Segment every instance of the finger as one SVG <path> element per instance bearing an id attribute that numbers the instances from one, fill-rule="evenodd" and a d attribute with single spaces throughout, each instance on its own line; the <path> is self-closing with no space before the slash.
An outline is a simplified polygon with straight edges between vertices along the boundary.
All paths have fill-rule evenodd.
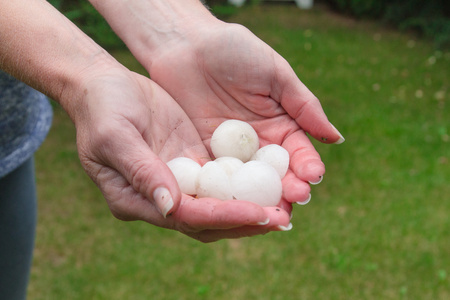
<path id="1" fill-rule="evenodd" d="M 265 207 L 264 209 L 270 218 L 270 222 L 265 225 L 251 225 L 243 226 L 236 228 L 221 230 L 212 230 L 208 229 L 200 232 L 186 234 L 200 241 L 208 243 L 209 242 L 213 242 L 222 239 L 234 239 L 259 235 L 263 235 L 269 232 L 274 231 L 287 231 L 292 229 L 292 225 L 290 222 L 290 216 L 287 212 L 280 208 L 276 207 Z"/>
<path id="2" fill-rule="evenodd" d="M 176 209 L 181 199 L 181 193 L 175 178 L 167 166 L 150 148 L 136 129 L 130 123 L 121 124 L 121 130 L 122 134 L 118 137 L 115 127 L 99 128 L 93 129 L 99 131 L 96 133 L 97 138 L 94 147 L 100 160 L 99 164 L 103 164 L 111 167 L 121 174 L 134 189 L 137 192 L 143 195 L 147 200 L 154 201 L 163 216 L 165 216 Z"/>
<path id="3" fill-rule="evenodd" d="M 155 225 L 163 227 L 167 227 L 167 220 L 163 218 L 163 217 L 153 201 L 149 201 L 141 194 L 136 192 L 134 188 L 114 169 L 106 167 L 101 167 L 96 177 L 96 182 L 104 196 L 110 209 L 112 214 L 117 218 L 124 221 L 142 220 Z"/>
<path id="4" fill-rule="evenodd" d="M 291 203 L 285 200 L 287 199 L 282 198 L 280 202 L 278 203 L 277 207 L 282 209 L 282 211 L 285 211 L 290 217 L 291 218 L 293 208 L 292 207 L 292 203 Z"/>
<path id="5" fill-rule="evenodd" d="M 282 145 L 289 153 L 290 157 L 290 168 L 294 173 L 296 177 L 304 181 L 314 184 L 320 183 L 325 172 L 325 167 L 318 153 L 315 149 L 311 142 L 304 132 L 300 130 L 293 133 L 286 138 Z"/>
<path id="6" fill-rule="evenodd" d="M 257 204 L 245 201 L 233 200 L 224 201 L 212 198 L 196 198 L 184 196 L 179 208 L 174 212 L 172 216 L 178 223 L 188 226 L 186 230 L 197 231 L 208 229 L 227 229 L 239 227 L 246 225 L 260 225 L 269 223 L 268 216 L 263 208 Z M 184 231 L 182 228 L 180 231 Z"/>
<path id="7" fill-rule="evenodd" d="M 280 62 L 278 63 L 277 78 L 274 89 L 275 93 L 272 97 L 280 102 L 283 107 L 292 118 L 295 119 L 299 126 L 316 139 L 325 143 L 333 143 L 340 144 L 345 140 L 339 132 L 328 120 L 319 101 L 314 95 L 298 78 L 295 73 L 289 65 L 283 58 L 279 57 Z"/>
<path id="8" fill-rule="evenodd" d="M 177 208 L 180 201 L 181 195 L 177 182 L 167 165 L 163 162 L 152 152 L 148 150 L 147 155 L 142 154 L 142 158 L 136 155 L 134 164 L 130 164 L 128 173 L 124 167 L 124 171 L 134 189 L 143 195 L 149 200 L 153 200 L 161 213 L 163 217 L 165 217 Z"/>
<path id="9" fill-rule="evenodd" d="M 289 171 L 285 176 L 282 181 L 283 187 L 283 197 L 287 202 L 294 203 L 298 202 L 302 203 L 311 197 L 310 196 L 311 188 L 309 184 L 304 181 L 297 178 L 293 172 Z"/>

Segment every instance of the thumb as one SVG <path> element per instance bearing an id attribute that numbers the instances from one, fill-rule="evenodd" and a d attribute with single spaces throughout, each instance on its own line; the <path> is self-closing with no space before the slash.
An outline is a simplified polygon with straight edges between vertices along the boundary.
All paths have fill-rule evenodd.
<path id="1" fill-rule="evenodd" d="M 176 210 L 181 200 L 181 192 L 174 176 L 166 164 L 156 155 L 142 138 L 131 135 L 128 135 L 127 141 L 121 140 L 120 144 L 116 142 L 112 142 L 105 148 L 101 148 L 103 153 L 99 153 L 98 157 L 102 157 L 103 164 L 111 167 L 117 171 L 129 184 L 136 192 L 140 194 L 146 199 L 153 202 L 164 217 Z"/>
<path id="2" fill-rule="evenodd" d="M 181 194 L 176 179 L 166 164 L 156 155 L 149 149 L 146 154 L 141 156 L 137 155 L 131 159 L 135 161 L 134 163 L 130 160 L 129 164 L 124 165 L 123 174 L 134 189 L 149 200 L 153 200 L 156 206 L 164 217 L 165 217 L 177 208 L 181 200 Z"/>
<path id="3" fill-rule="evenodd" d="M 301 82 L 287 62 L 283 60 L 283 63 L 278 64 L 282 69 L 278 70 L 278 80 L 276 84 L 279 85 L 274 89 L 279 91 L 277 99 L 286 111 L 297 123 L 303 130 L 307 132 L 316 139 L 324 143 L 332 143 L 339 144 L 345 141 L 344 137 L 338 131 L 328 120 L 317 97 Z"/>

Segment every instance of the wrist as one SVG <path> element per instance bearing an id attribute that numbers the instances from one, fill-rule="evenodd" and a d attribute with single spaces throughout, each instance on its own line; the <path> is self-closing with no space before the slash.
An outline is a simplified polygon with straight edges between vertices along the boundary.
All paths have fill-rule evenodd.
<path id="1" fill-rule="evenodd" d="M 15 1 L 2 1 L 0 12 L 0 35 L 2 39 L 0 46 L 0 67 L 12 75 L 60 103 L 73 118 L 76 106 L 80 99 L 83 99 L 83 92 L 91 76 L 97 76 L 103 72 L 107 73 L 110 69 L 119 65 L 114 59 L 46 1 L 15 0 Z"/>
<path id="2" fill-rule="evenodd" d="M 141 1 L 120 0 L 111 5 L 110 1 L 100 0 L 89 0 L 105 18 L 116 33 L 125 43 L 137 59 L 149 70 L 152 62 L 159 56 L 175 47 L 189 47 L 195 39 L 199 37 L 204 31 L 223 23 L 212 15 L 208 9 L 198 0 L 163 0 Z"/>
<path id="3" fill-rule="evenodd" d="M 79 120 L 84 118 L 83 114 L 88 111 L 89 99 L 92 99 L 92 90 L 113 78 L 118 74 L 125 74 L 130 71 L 124 67 L 119 63 L 105 51 L 103 50 L 88 59 L 89 63 L 83 65 L 66 71 L 64 78 L 65 82 L 55 100 L 57 101 L 68 114 L 76 125 Z"/>

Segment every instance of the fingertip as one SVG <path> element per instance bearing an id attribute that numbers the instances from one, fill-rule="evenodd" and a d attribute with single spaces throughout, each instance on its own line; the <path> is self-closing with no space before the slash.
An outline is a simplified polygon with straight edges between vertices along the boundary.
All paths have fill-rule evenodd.
<path id="1" fill-rule="evenodd" d="M 325 172 L 325 167 L 324 163 L 320 160 L 314 159 L 308 161 L 301 165 L 299 169 L 296 170 L 296 175 L 297 177 L 314 185 L 318 184 L 323 180 L 323 176 Z"/>
<path id="2" fill-rule="evenodd" d="M 305 200 L 301 201 L 297 201 L 296 203 L 300 205 L 305 205 L 309 203 L 311 199 L 311 194 L 309 194 L 309 195 Z"/>
<path id="3" fill-rule="evenodd" d="M 345 138 L 341 135 L 340 134 L 340 138 L 335 142 L 332 144 L 341 144 L 345 142 Z"/>
<path id="4" fill-rule="evenodd" d="M 321 183 L 323 179 L 323 177 L 325 176 L 321 175 L 319 176 L 317 181 L 309 181 L 309 183 L 313 185 L 317 185 Z"/>
<path id="5" fill-rule="evenodd" d="M 261 222 L 257 222 L 256 225 L 264 226 L 265 225 L 269 224 L 270 220 L 270 219 L 268 216 L 266 220 Z"/>
<path id="6" fill-rule="evenodd" d="M 345 138 L 343 136 L 336 128 L 333 124 L 329 123 L 329 127 L 328 134 L 326 131 L 322 131 L 320 135 L 318 136 L 314 136 L 316 139 L 323 143 L 332 144 L 341 144 L 345 142 Z"/>
<path id="7" fill-rule="evenodd" d="M 166 213 L 166 217 L 171 214 L 177 210 L 182 200 L 183 196 L 176 178 L 166 163 L 161 161 L 163 163 L 162 167 L 165 169 L 161 169 L 159 173 L 160 174 L 159 179 L 160 177 L 159 183 L 159 187 L 166 187 L 167 191 L 170 196 L 170 199 L 166 205 L 163 209 Z"/>
<path id="8" fill-rule="evenodd" d="M 293 228 L 293 224 L 291 223 L 289 223 L 289 224 L 285 226 L 283 225 L 278 225 L 277 228 L 281 231 L 289 231 Z"/>
<path id="9" fill-rule="evenodd" d="M 335 133 L 339 136 L 338 140 L 335 141 L 334 144 L 343 144 L 341 143 L 345 142 L 345 138 L 343 136 L 336 128 L 332 123 L 331 125 L 335 131 Z"/>
<path id="10" fill-rule="evenodd" d="M 278 205 L 277 206 L 286 212 L 291 218 L 293 208 L 292 205 L 292 203 L 287 201 L 286 199 L 282 199 Z"/>
<path id="11" fill-rule="evenodd" d="M 290 172 L 283 180 L 283 197 L 286 201 L 290 203 L 294 203 L 302 200 L 307 198 L 311 191 L 311 186 L 305 181 L 298 178 L 294 173 Z"/>
<path id="12" fill-rule="evenodd" d="M 154 190 L 153 194 L 153 198 L 155 202 L 156 205 L 163 216 L 165 219 L 169 213 L 171 213 L 174 207 L 174 201 L 172 196 L 168 189 L 164 187 L 159 187 Z"/>
<path id="13" fill-rule="evenodd" d="M 267 226 L 271 228 L 277 228 L 279 225 L 284 226 L 289 226 L 286 224 L 289 224 L 291 218 L 289 213 L 283 209 L 279 207 L 264 207 L 264 209 L 269 217 L 270 218 L 270 222 L 265 226 Z"/>

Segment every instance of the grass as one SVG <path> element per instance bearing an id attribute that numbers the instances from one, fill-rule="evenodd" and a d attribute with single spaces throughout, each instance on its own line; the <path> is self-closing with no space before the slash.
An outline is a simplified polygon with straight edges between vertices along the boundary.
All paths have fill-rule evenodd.
<path id="1" fill-rule="evenodd" d="M 449 85 L 450 53 L 433 50 L 432 43 L 409 34 L 396 32 L 375 23 L 348 19 L 318 7 L 310 11 L 301 11 L 290 5 L 246 6 L 226 20 L 244 24 L 286 58 L 302 80 L 319 98 L 329 118 L 347 139 L 343 145 L 324 145 L 314 142 L 328 168 L 324 181 L 313 189 L 311 204 L 295 207 L 292 221 L 295 227 L 291 231 L 246 239 L 223 241 L 204 245 L 174 232 L 150 226 L 142 222 L 125 223 L 112 218 L 101 195 L 82 170 L 77 157 L 74 128 L 63 111 L 56 107 L 54 124 L 48 138 L 37 154 L 37 177 L 39 189 L 39 221 L 34 262 L 29 293 L 30 299 L 178 299 L 281 299 L 450 299 L 450 201 L 450 120 Z M 119 60 L 131 66 L 137 66 L 126 53 L 116 53 Z"/>

